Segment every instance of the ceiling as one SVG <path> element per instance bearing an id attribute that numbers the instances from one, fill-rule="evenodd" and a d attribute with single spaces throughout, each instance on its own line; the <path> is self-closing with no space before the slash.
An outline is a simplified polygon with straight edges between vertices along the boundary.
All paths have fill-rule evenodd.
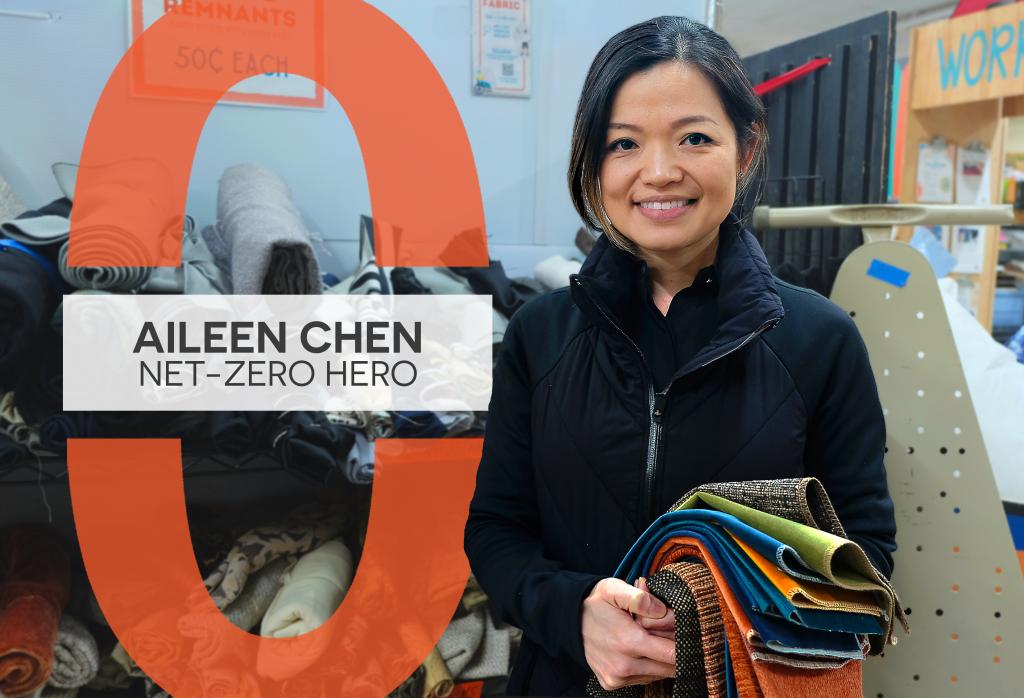
<path id="1" fill-rule="evenodd" d="M 731 42 L 741 56 L 748 56 L 884 11 L 897 11 L 897 36 L 896 57 L 907 56 L 908 27 L 949 18 L 957 3 L 939 0 L 824 0 L 817 2 L 802 0 L 718 0 L 718 13 L 717 30 Z"/>

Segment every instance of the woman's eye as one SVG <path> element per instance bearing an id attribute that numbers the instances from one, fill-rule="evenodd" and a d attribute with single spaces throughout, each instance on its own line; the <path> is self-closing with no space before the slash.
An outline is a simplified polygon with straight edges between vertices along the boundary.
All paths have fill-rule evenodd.
<path id="1" fill-rule="evenodd" d="M 702 145 L 711 141 L 711 139 L 704 134 L 694 133 L 683 138 L 685 143 L 695 146 Z"/>
<path id="2" fill-rule="evenodd" d="M 635 142 L 629 139 L 618 139 L 609 145 L 609 150 L 615 152 L 620 152 L 634 149 L 636 146 Z"/>

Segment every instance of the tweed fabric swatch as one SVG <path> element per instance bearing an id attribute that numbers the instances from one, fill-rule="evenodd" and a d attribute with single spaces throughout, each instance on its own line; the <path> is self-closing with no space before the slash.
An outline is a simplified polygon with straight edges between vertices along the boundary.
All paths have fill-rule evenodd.
<path id="1" fill-rule="evenodd" d="M 595 676 L 591 675 L 587 685 L 588 695 L 600 698 L 726 698 L 725 667 L 725 646 L 722 628 L 722 616 L 714 579 L 705 566 L 695 562 L 684 561 L 667 565 L 646 580 L 648 589 L 674 611 L 676 646 L 676 678 L 656 682 L 643 686 L 630 686 L 610 691 L 603 689 Z"/>
<path id="2" fill-rule="evenodd" d="M 675 510 L 699 491 L 714 494 L 757 509 L 763 512 L 820 529 L 845 538 L 846 534 L 821 482 L 814 477 L 796 479 L 758 480 L 705 484 L 691 490 L 681 497 L 669 510 Z"/>
<path id="3" fill-rule="evenodd" d="M 721 614 L 713 577 L 703 564 L 685 561 L 667 565 L 647 581 L 648 588 L 671 606 L 673 586 L 677 596 L 685 589 L 682 599 L 692 599 L 695 618 L 691 619 L 681 618 L 676 609 L 677 674 L 671 695 L 675 698 L 688 698 L 692 696 L 707 696 L 713 698 L 724 696 L 724 645 L 721 630 Z M 680 649 L 684 654 L 695 648 L 698 654 L 702 671 L 700 675 L 684 682 L 679 681 L 686 676 L 685 667 L 680 661 Z M 693 628 L 699 628 L 699 636 L 694 637 Z M 694 647 L 686 648 L 687 643 Z"/>

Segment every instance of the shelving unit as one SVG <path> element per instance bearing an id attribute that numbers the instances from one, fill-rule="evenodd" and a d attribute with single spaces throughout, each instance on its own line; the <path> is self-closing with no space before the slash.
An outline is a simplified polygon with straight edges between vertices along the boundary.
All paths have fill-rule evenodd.
<path id="1" fill-rule="evenodd" d="M 236 458 L 214 453 L 187 454 L 183 456 L 183 470 L 186 478 L 235 474 L 239 475 L 283 471 L 284 467 L 271 451 L 248 453 Z M 25 485 L 41 482 L 45 484 L 60 482 L 67 479 L 67 464 L 65 458 L 52 456 L 30 456 L 25 459 L 12 465 L 0 468 L 0 487 Z"/>
<path id="2" fill-rule="evenodd" d="M 910 96 L 903 141 L 905 150 L 900 183 L 901 203 L 917 202 L 917 150 L 920 143 L 942 138 L 955 145 L 965 146 L 975 141 L 981 142 L 990 152 L 989 194 L 991 203 L 1001 203 L 1008 118 L 1024 115 L 1024 81 L 1015 76 L 1016 44 L 996 61 L 988 46 L 995 34 L 1004 35 L 1008 28 L 1015 32 L 1024 24 L 1024 5 L 1013 4 L 915 28 L 912 33 L 908 74 Z M 953 278 L 966 279 L 977 287 L 977 306 L 973 310 L 979 322 L 991 332 L 997 276 L 999 226 L 985 226 L 985 242 L 982 253 L 982 271 L 977 274 L 953 274 Z M 909 227 L 898 230 L 899 239 L 909 241 L 915 231 Z M 1024 212 L 1015 216 L 1024 225 Z"/>

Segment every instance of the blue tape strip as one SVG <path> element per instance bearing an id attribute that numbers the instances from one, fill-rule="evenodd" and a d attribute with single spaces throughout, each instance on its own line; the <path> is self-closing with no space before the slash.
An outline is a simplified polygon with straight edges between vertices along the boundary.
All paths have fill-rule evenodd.
<path id="1" fill-rule="evenodd" d="M 910 272 L 877 259 L 874 259 L 867 271 L 867 275 L 878 279 L 882 281 L 901 288 L 905 287 L 910 276 Z"/>
<path id="2" fill-rule="evenodd" d="M 1024 516 L 1008 514 L 1009 526 L 1016 550 L 1024 550 Z"/>
<path id="3" fill-rule="evenodd" d="M 65 284 L 56 267 L 50 260 L 29 247 L 14 240 L 4 238 L 0 238 L 0 251 L 5 247 L 18 250 L 30 256 L 45 269 L 52 278 L 58 290 L 63 289 Z"/>

